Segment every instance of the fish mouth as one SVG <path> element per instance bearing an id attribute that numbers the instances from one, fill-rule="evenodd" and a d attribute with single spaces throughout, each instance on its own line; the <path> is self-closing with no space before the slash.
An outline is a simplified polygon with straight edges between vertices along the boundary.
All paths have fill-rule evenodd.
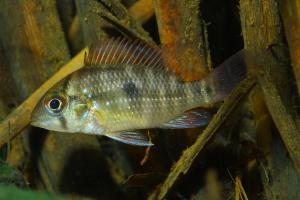
<path id="1" fill-rule="evenodd" d="M 31 121 L 30 124 L 32 126 L 44 129 L 46 129 L 45 126 L 38 121 Z"/>
<path id="2" fill-rule="evenodd" d="M 36 127 L 40 127 L 40 123 L 39 125 L 38 121 L 32 120 L 30 123 L 31 125 Z"/>

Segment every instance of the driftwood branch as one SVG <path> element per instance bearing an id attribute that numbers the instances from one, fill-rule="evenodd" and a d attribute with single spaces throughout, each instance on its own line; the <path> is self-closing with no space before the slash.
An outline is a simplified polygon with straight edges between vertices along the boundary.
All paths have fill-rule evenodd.
<path id="1" fill-rule="evenodd" d="M 289 62 L 286 58 L 287 54 L 283 37 L 283 30 L 279 14 L 279 10 L 277 2 L 273 0 L 267 0 L 263 2 L 256 3 L 250 0 L 241 0 L 240 3 L 242 30 L 245 44 L 245 48 L 249 50 L 255 57 L 257 62 L 257 66 L 253 67 L 254 73 L 258 74 L 259 83 L 262 89 L 265 102 L 289 153 L 294 163 L 295 168 L 300 174 L 300 150 L 299 146 L 300 140 L 300 134 L 294 120 L 290 107 L 290 100 L 286 99 L 292 95 L 288 92 L 291 84 L 287 71 L 289 66 Z"/>
<path id="2" fill-rule="evenodd" d="M 290 51 L 291 60 L 297 84 L 298 90 L 298 96 L 300 93 L 300 1 L 296 0 L 283 0 L 281 1 L 280 2 L 280 6 L 282 17 L 283 23 L 284 21 L 285 32 Z"/>
<path id="3" fill-rule="evenodd" d="M 300 150 L 299 146 L 300 140 L 300 132 L 297 126 L 291 113 L 287 108 L 284 103 L 270 75 L 269 71 L 265 70 L 264 73 L 260 74 L 258 79 L 263 92 L 265 101 L 269 111 L 279 131 L 281 137 L 284 142 L 292 160 L 295 168 L 300 176 Z"/>

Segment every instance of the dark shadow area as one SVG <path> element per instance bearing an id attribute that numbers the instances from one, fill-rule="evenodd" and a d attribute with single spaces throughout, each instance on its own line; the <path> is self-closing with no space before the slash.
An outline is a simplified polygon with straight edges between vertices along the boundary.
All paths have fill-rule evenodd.
<path id="1" fill-rule="evenodd" d="M 32 131 L 33 132 L 29 133 L 28 138 L 30 149 L 30 156 L 28 164 L 28 166 L 26 166 L 26 170 L 30 175 L 30 187 L 34 188 L 38 188 L 36 187 L 40 184 L 35 180 L 42 180 L 41 176 L 39 172 L 38 160 L 39 160 L 41 155 L 42 149 L 48 135 L 48 131 L 47 130 L 35 127 L 32 127 Z"/>
<path id="2" fill-rule="evenodd" d="M 218 146 L 220 147 L 215 147 L 205 151 L 201 152 L 201 155 L 192 166 L 188 174 L 183 176 L 180 180 L 175 186 L 172 191 L 177 191 L 175 192 L 170 192 L 169 199 L 190 199 L 192 195 L 195 195 L 200 192 L 204 192 L 206 184 L 206 178 L 208 170 L 214 170 L 218 176 L 218 180 L 223 183 L 229 183 L 231 186 L 230 179 L 230 174 L 227 172 L 229 171 L 234 173 L 235 169 L 233 168 L 238 158 L 234 151 L 234 149 L 226 147 L 222 147 Z"/>
<path id="3" fill-rule="evenodd" d="M 238 1 L 220 0 L 205 0 L 201 2 L 200 7 L 202 15 L 207 25 L 208 38 L 212 61 L 214 67 L 220 64 L 224 61 L 230 56 L 239 50 L 243 48 L 243 40 L 241 30 L 239 15 L 238 5 Z"/>
<path id="4" fill-rule="evenodd" d="M 151 37 L 156 43 L 156 44 L 160 44 L 159 32 L 158 29 L 157 24 L 156 17 L 155 15 L 151 17 L 148 21 L 143 24 L 143 28 L 149 33 Z"/>
<path id="5" fill-rule="evenodd" d="M 124 196 L 110 176 L 110 172 L 108 171 L 106 162 L 99 151 L 88 149 L 77 149 L 71 155 L 64 170 L 59 188 L 62 193 L 82 196 L 89 197 L 97 199 L 124 199 Z"/>

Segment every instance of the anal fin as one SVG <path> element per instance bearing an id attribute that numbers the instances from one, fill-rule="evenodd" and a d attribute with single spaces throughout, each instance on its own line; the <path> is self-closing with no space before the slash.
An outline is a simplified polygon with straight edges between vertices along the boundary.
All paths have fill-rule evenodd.
<path id="1" fill-rule="evenodd" d="M 153 146 L 154 144 L 150 141 L 148 139 L 146 135 L 142 133 L 129 131 L 125 131 L 127 132 L 113 133 L 106 134 L 106 136 L 113 139 L 127 144 L 141 146 Z"/>
<path id="2" fill-rule="evenodd" d="M 201 127 L 209 123 L 210 119 L 211 119 L 211 115 L 209 112 L 201 110 L 192 110 L 184 113 L 180 116 L 172 120 L 161 125 L 159 128 L 168 129 L 177 129 L 194 128 Z"/>

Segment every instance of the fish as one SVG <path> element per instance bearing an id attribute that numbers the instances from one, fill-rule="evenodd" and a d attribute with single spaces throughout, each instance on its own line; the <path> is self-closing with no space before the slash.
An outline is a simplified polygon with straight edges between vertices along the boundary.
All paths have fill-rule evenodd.
<path id="1" fill-rule="evenodd" d="M 32 113 L 31 125 L 54 131 L 63 132 L 103 135 L 113 139 L 127 144 L 143 146 L 149 146 L 153 145 L 141 130 L 154 128 L 171 129 L 180 129 L 201 127 L 209 123 L 211 116 L 209 112 L 199 108 L 222 101 L 240 81 L 246 77 L 247 72 L 243 50 L 236 53 L 202 79 L 193 81 L 186 81 L 167 65 L 164 59 L 164 51 L 161 47 L 149 45 L 142 41 L 124 38 L 115 38 L 102 41 L 91 46 L 84 58 L 84 66 L 63 79 L 47 92 L 37 105 Z"/>

